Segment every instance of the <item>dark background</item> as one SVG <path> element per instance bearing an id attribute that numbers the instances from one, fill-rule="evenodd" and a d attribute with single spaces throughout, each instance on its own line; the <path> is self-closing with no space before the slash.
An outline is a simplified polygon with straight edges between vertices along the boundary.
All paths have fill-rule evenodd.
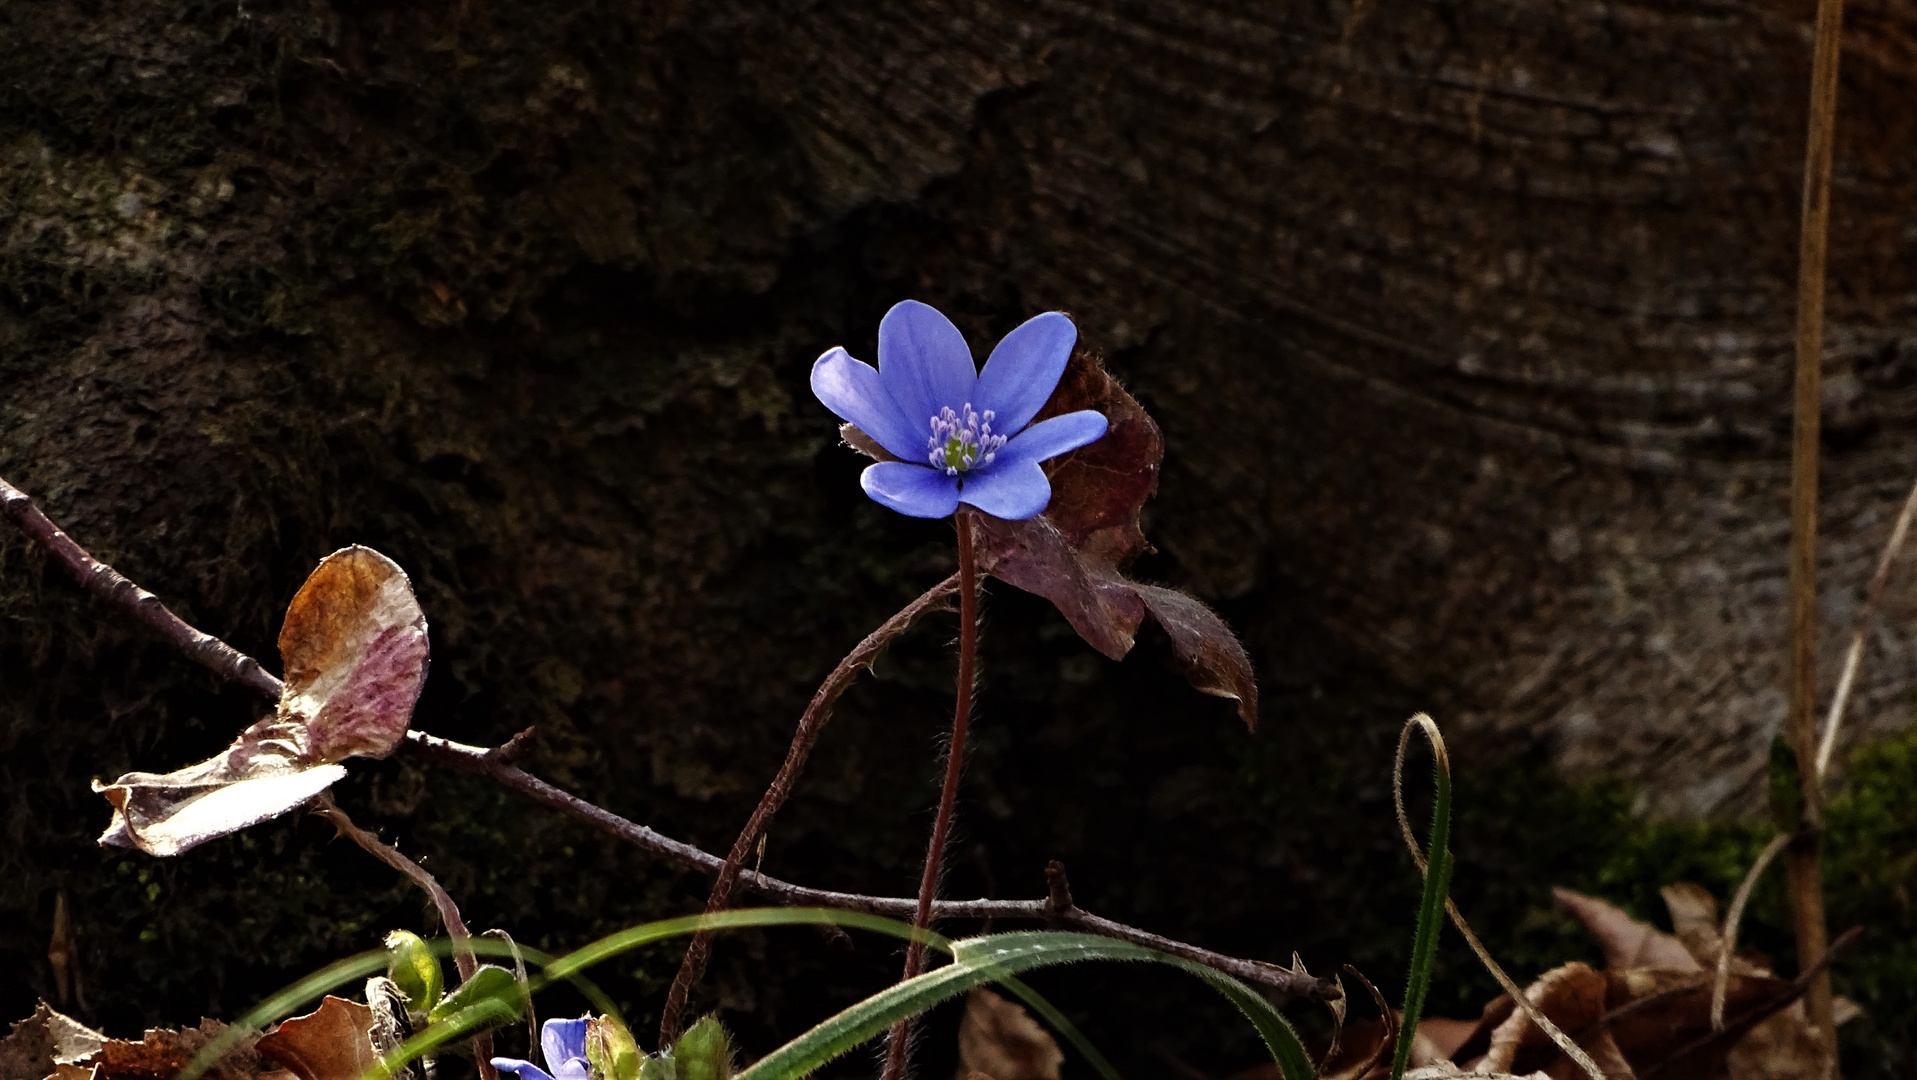
<path id="1" fill-rule="evenodd" d="M 1579 5 L 1566 2 L 601 4 L 37 3 L 0 5 L 0 468 L 78 538 L 200 626 L 269 661 L 283 605 L 320 556 L 354 541 L 381 549 L 411 573 L 432 624 L 434 669 L 416 725 L 482 744 L 540 724 L 534 772 L 675 836 L 723 849 L 755 800 L 816 680 L 873 625 L 950 570 L 949 530 L 870 505 L 804 375 L 831 344 L 870 359 L 878 316 L 907 295 L 939 305 L 981 350 L 1030 313 L 1063 308 L 1165 429 L 1167 460 L 1138 574 L 1203 595 L 1241 631 L 1266 693 L 1258 734 L 1182 684 L 1154 631 L 1122 665 L 1095 656 L 1041 600 L 993 587 L 983 694 L 950 891 L 1036 897 L 1045 859 L 1063 858 L 1086 907 L 1225 950 L 1324 969 L 1355 961 L 1395 995 L 1416 894 L 1388 809 L 1391 744 L 1409 711 L 1432 709 L 1460 750 L 1459 900 L 1520 977 L 1594 949 L 1548 910 L 1552 882 L 1607 894 L 1652 917 L 1659 883 L 1690 876 L 1725 895 L 1761 839 L 1762 761 L 1781 720 L 1789 363 L 1808 4 Z M 222 1015 L 397 926 L 430 927 L 419 897 L 314 821 L 276 821 L 167 862 L 93 846 L 108 813 L 87 779 L 182 766 L 220 749 L 260 708 L 107 614 L 12 534 L 0 536 L 0 1006 L 21 1017 L 53 986 L 44 956 L 58 894 L 74 912 L 83 998 L 69 1007 L 116 1033 Z M 1917 390 L 1917 10 L 1904 1 L 1850 4 L 1833 215 L 1825 475 L 1826 671 L 1911 474 Z M 705 885 L 468 779 L 401 761 L 355 764 L 341 802 L 442 876 L 472 921 L 553 949 L 700 903 Z M 951 681 L 949 616 L 914 630 L 847 697 L 767 849 L 766 870 L 813 885 L 903 893 L 916 881 Z M 785 932 L 728 939 L 701 995 L 759 1052 L 888 977 L 890 945 Z M 1203 990 L 1135 969 L 1048 974 L 1037 982 L 1135 1071 L 1174 1057 L 1219 1075 L 1257 1059 L 1249 1030 Z M 1838 890 L 1892 942 L 1911 940 L 1908 804 L 1872 804 Z M 1907 726 L 1917 592 L 1899 581 L 1885 603 L 1849 732 L 1883 738 Z M 1909 978 L 1855 985 L 1876 1006 L 1858 1068 L 1908 1069 Z M 656 1009 L 677 954 L 662 947 L 604 974 L 638 1021 Z M 1472 1016 L 1491 984 L 1460 949 L 1445 953 L 1433 1010 Z M 1759 895 L 1757 944 L 1787 956 L 1774 883 Z M 928 1038 L 932 1071 L 951 1057 L 949 1016 Z"/>

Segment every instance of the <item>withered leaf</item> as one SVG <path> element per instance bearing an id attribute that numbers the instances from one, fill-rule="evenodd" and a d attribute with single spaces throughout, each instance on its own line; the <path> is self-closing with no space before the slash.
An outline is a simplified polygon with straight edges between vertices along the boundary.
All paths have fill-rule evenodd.
<path id="1" fill-rule="evenodd" d="M 198 1028 L 183 1028 L 179 1030 L 148 1029 L 140 1042 L 115 1039 L 105 1040 L 93 1062 L 96 1066 L 95 1080 L 171 1080 L 203 1048 L 226 1030 L 226 1024 L 204 1018 Z M 254 1080 L 263 1072 L 260 1058 L 249 1039 L 223 1055 L 206 1074 L 213 1080 Z"/>
<path id="2" fill-rule="evenodd" d="M 61 1066 L 75 1065 L 92 1057 L 106 1040 L 103 1035 L 56 1011 L 42 1001 L 27 1019 L 12 1024 L 10 1034 L 0 1041 L 0 1080 L 42 1080 Z"/>
<path id="3" fill-rule="evenodd" d="M 365 1005 L 328 995 L 314 1012 L 282 1022 L 274 1032 L 260 1038 L 256 1046 L 260 1055 L 292 1072 L 301 1080 L 357 1080 L 379 1061 L 370 1032 L 373 1021 L 372 1009 Z"/>
<path id="4" fill-rule="evenodd" d="M 1149 615 L 1166 628 L 1186 677 L 1202 692 L 1238 700 L 1241 719 L 1254 728 L 1257 714 L 1257 691 L 1248 656 L 1223 621 L 1200 602 L 1175 590 L 1141 585 L 1123 573 L 1139 555 L 1150 550 L 1139 523 L 1140 510 L 1157 486 L 1164 441 L 1155 422 L 1090 353 L 1079 351 L 1073 355 L 1054 394 L 1033 422 L 1087 408 L 1105 414 L 1110 427 L 1101 439 L 1045 463 L 1053 494 L 1045 512 L 1028 520 L 1012 522 L 977 513 L 980 570 L 1052 602 L 1083 640 L 1111 659 L 1122 659 L 1131 649 L 1140 623 Z M 896 460 L 856 427 L 847 424 L 840 429 L 847 445 L 878 460 Z"/>
<path id="5" fill-rule="evenodd" d="M 405 573 L 393 562 L 370 548 L 354 545 L 327 556 L 311 574 L 290 604 L 279 639 L 285 674 L 285 688 L 279 708 L 280 719 L 305 725 L 307 757 L 329 763 L 351 756 L 386 757 L 405 735 L 428 669 L 427 623 Z"/>
<path id="6" fill-rule="evenodd" d="M 970 991 L 958 1035 L 961 1078 L 969 1074 L 997 1080 L 1060 1080 L 1060 1067 L 1065 1057 L 1053 1038 L 1028 1015 L 1022 1007 L 982 988 Z"/>
<path id="7" fill-rule="evenodd" d="M 1575 1034 L 1591 1027 L 1605 1014 L 1609 984 L 1606 976 L 1577 961 L 1546 972 L 1524 994 L 1544 1015 L 1565 1032 Z M 1523 1010 L 1514 1010 L 1491 1034 L 1489 1051 L 1480 1065 L 1487 1069 L 1504 1072 L 1532 1071 L 1546 1066 L 1564 1054 Z"/>
<path id="8" fill-rule="evenodd" d="M 1609 902 L 1555 886 L 1551 892 L 1559 907 L 1581 921 L 1601 942 L 1605 951 L 1607 968 L 1613 970 L 1649 968 L 1683 971 L 1700 971 L 1702 967 L 1680 940 L 1632 917 Z"/>
<path id="9" fill-rule="evenodd" d="M 287 678 L 276 714 L 251 726 L 220 756 L 167 774 L 127 773 L 110 784 L 93 783 L 114 807 L 114 817 L 99 842 L 167 857 L 294 809 L 346 775 L 338 761 L 351 756 L 386 757 L 404 735 L 427 671 L 427 625 L 404 572 L 372 549 L 355 546 L 328 555 L 308 578 L 291 603 L 279 640 Z"/>

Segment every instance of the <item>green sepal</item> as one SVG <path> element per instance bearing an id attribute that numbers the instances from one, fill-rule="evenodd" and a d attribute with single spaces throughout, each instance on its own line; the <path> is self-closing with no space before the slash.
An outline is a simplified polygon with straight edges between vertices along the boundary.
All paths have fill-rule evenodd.
<path id="1" fill-rule="evenodd" d="M 676 1064 L 670 1051 L 656 1055 L 646 1056 L 641 1063 L 639 1080 L 677 1080 Z"/>
<path id="2" fill-rule="evenodd" d="M 495 965 L 482 965 L 464 983 L 445 995 L 429 1013 L 429 1023 L 437 1024 L 455 1015 L 472 1010 L 471 1020 L 480 1022 L 472 1026 L 481 1027 L 509 1023 L 518 1018 L 525 1006 L 525 993 L 513 972 Z"/>
<path id="3" fill-rule="evenodd" d="M 708 1015 L 690 1027 L 675 1043 L 672 1053 L 677 1075 L 675 1080 L 731 1080 L 734 1071 L 732 1039 L 716 1016 Z"/>
<path id="4" fill-rule="evenodd" d="M 388 954 L 388 978 L 396 985 L 407 1000 L 409 1011 L 420 1016 L 431 1013 L 441 1000 L 443 993 L 443 976 L 440 964 L 425 941 L 410 931 L 397 930 L 388 934 L 384 941 Z"/>

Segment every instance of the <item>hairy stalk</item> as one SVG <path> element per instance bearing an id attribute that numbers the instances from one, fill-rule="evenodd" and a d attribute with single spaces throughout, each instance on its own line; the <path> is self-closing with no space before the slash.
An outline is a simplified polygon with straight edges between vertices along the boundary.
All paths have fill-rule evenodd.
<path id="1" fill-rule="evenodd" d="M 708 897 L 705 911 L 708 915 L 728 908 L 736 892 L 741 870 L 791 792 L 839 697 L 862 669 L 869 669 L 879 653 L 926 612 L 938 609 L 959 585 L 959 575 L 953 575 L 926 591 L 865 638 L 851 653 L 841 660 L 815 694 L 797 725 L 784 761 L 731 848 Z M 701 977 L 710 955 L 712 933 L 704 930 L 693 937 L 669 991 L 662 1015 L 660 1045 L 671 1045 L 680 1032 L 689 992 Z"/>
<path id="2" fill-rule="evenodd" d="M 957 698 L 943 786 L 926 858 L 913 924 L 918 929 L 928 929 L 962 769 L 975 673 L 977 622 L 977 596 L 976 563 L 970 514 L 962 508 L 954 516 L 958 542 L 960 611 L 959 664 L 956 693 Z M 892 1028 L 882 1080 L 897 1080 L 903 1073 L 911 1024 L 910 1017 Z M 923 962 L 923 942 L 915 938 L 908 945 L 902 981 L 908 981 L 920 974 Z"/>
<path id="3" fill-rule="evenodd" d="M 409 730 L 402 745 L 408 753 L 441 766 L 475 774 L 608 835 L 687 868 L 716 878 L 724 869 L 725 860 L 604 809 L 549 784 L 513 764 L 533 739 L 531 727 L 492 750 Z M 254 659 L 185 623 L 138 586 L 94 588 L 93 580 L 127 580 L 94 559 L 41 514 L 23 494 L 0 479 L 0 508 L 84 585 L 114 607 L 160 630 L 163 637 L 189 658 L 275 702 L 281 697 L 281 681 L 265 672 Z M 1039 901 L 989 900 L 934 902 L 934 917 L 1047 921 L 1161 950 L 1215 969 L 1278 994 L 1322 1002 L 1337 1000 L 1342 994 L 1332 980 L 1303 975 L 1272 964 L 1224 955 L 1097 916 L 1072 904 L 1059 867 L 1052 896 Z M 798 886 L 751 870 L 740 870 L 739 886 L 781 905 L 827 907 L 903 919 L 917 911 L 916 899 L 903 897 L 879 897 Z"/>
<path id="4" fill-rule="evenodd" d="M 1792 537 L 1790 576 L 1792 600 L 1789 733 L 1798 766 L 1802 798 L 1795 839 L 1785 853 L 1799 969 L 1806 969 L 1829 950 L 1821 877 L 1822 807 L 1815 713 L 1817 628 L 1816 561 L 1821 382 L 1827 231 L 1844 0 L 1818 0 L 1802 202 L 1797 317 L 1791 503 Z M 1809 1018 L 1819 1032 L 1834 1073 L 1835 1030 L 1829 977 L 1820 973 L 1805 996 Z"/>
<path id="5" fill-rule="evenodd" d="M 455 964 L 463 981 L 472 977 L 478 966 L 470 944 L 471 935 L 451 897 L 431 873 L 370 832 L 357 826 L 335 802 L 329 792 L 322 792 L 307 804 L 319 815 L 326 818 L 338 832 L 401 873 L 429 895 L 453 944 Z M 471 1040 L 482 1080 L 497 1080 L 497 1073 L 491 1064 L 492 1042 L 490 1033 L 480 1033 Z"/>

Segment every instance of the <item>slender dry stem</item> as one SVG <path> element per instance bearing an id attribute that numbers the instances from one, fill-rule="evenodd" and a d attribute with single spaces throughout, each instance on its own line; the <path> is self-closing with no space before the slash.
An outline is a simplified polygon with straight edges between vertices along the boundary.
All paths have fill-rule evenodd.
<path id="1" fill-rule="evenodd" d="M 960 586 L 956 573 L 928 590 L 866 637 L 852 652 L 842 659 L 815 693 L 796 728 L 783 763 L 732 846 L 709 895 L 705 910 L 709 915 L 730 906 L 745 862 L 765 837 L 774 816 L 789 797 L 831 713 L 833 706 L 861 669 L 868 669 L 882 650 L 924 614 L 942 607 L 946 598 Z M 712 933 L 703 931 L 693 937 L 670 989 L 662 1015 L 660 1045 L 670 1045 L 679 1034 L 689 993 L 703 973 L 710 954 Z"/>
<path id="2" fill-rule="evenodd" d="M 1714 1031 L 1724 1031 L 1724 1011 L 1728 985 L 1730 962 L 1735 950 L 1735 944 L 1742 916 L 1755 885 L 1765 870 L 1790 842 L 1791 838 L 1788 834 L 1779 834 L 1766 845 L 1745 875 L 1734 895 L 1720 935 L 1720 946 L 1713 982 L 1711 1009 L 1711 1022 Z"/>
<path id="3" fill-rule="evenodd" d="M 977 575 L 971 514 L 962 508 L 954 515 L 959 565 L 960 627 L 956 705 L 940 799 L 928 848 L 913 923 L 918 930 L 929 927 L 963 764 L 975 676 L 977 623 Z M 904 1069 L 912 1020 L 908 1017 L 892 1028 L 882 1080 L 898 1080 Z M 923 967 L 924 943 L 915 937 L 908 945 L 902 980 L 915 978 Z"/>
<path id="4" fill-rule="evenodd" d="M 1842 24 L 1843 0 L 1818 0 L 1803 189 L 1797 320 L 1791 503 L 1792 535 L 1790 574 L 1792 597 L 1789 736 L 1796 757 L 1802 793 L 1801 819 L 1786 855 L 1799 967 L 1806 970 L 1829 950 L 1821 881 L 1822 795 L 1816 761 L 1815 715 L 1817 627 L 1816 599 L 1818 475 L 1821 410 L 1821 372 L 1828 216 Z M 1835 1034 L 1829 977 L 1822 973 L 1814 979 L 1805 998 L 1809 1015 L 1834 1062 Z"/>
<path id="5" fill-rule="evenodd" d="M 308 803 L 315 812 L 329 821 L 339 833 L 400 872 L 430 896 L 453 945 L 455 964 L 463 981 L 472 977 L 478 966 L 470 944 L 471 935 L 451 897 L 431 873 L 367 830 L 360 829 L 334 801 L 330 792 L 321 792 Z M 471 1040 L 482 1080 L 497 1080 L 497 1073 L 491 1064 L 492 1042 L 490 1033 L 480 1033 Z"/>
<path id="6" fill-rule="evenodd" d="M 1917 484 L 1913 486 L 1892 529 L 1861 605 L 1837 687 L 1827 713 L 1817 751 L 1815 769 L 1819 782 L 1826 775 L 1842 719 L 1852 688 L 1872 619 L 1888 580 L 1890 570 L 1901 551 L 1917 508 Z"/>

